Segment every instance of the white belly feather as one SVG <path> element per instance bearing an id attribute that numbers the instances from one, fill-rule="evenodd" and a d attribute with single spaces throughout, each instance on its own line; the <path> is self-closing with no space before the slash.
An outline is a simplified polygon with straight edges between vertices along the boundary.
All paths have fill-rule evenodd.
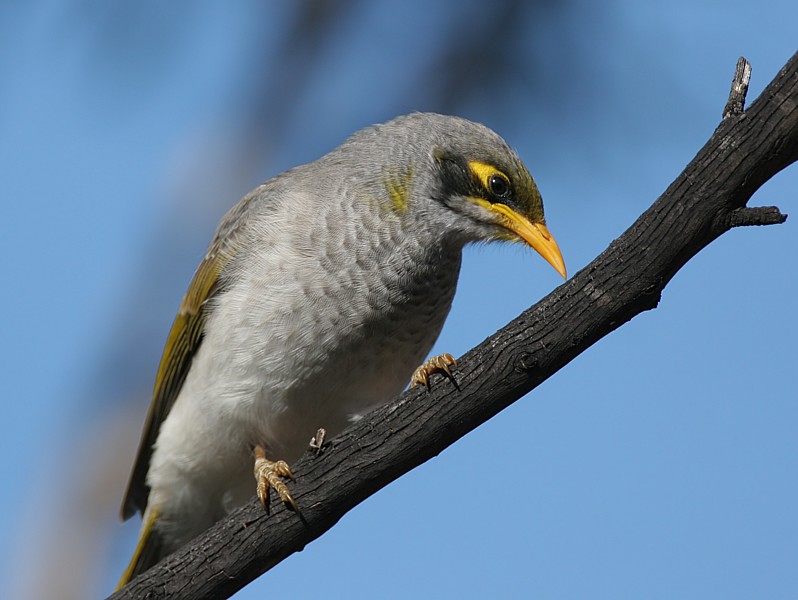
<path id="1" fill-rule="evenodd" d="M 216 298 L 206 326 L 207 331 L 180 393 L 160 430 L 147 480 L 151 488 L 150 503 L 160 508 L 162 530 L 177 547 L 255 494 L 251 452 L 256 443 L 265 446 L 271 458 L 294 462 L 305 450 L 314 432 L 322 426 L 333 436 L 353 420 L 399 393 L 431 348 L 449 311 L 459 271 L 460 252 L 416 260 L 412 281 L 408 281 L 406 255 L 384 256 L 378 275 L 363 269 L 355 252 L 348 260 L 329 261 L 324 254 L 291 261 L 281 260 L 281 253 L 272 246 L 251 259 L 264 263 L 245 270 L 235 284 Z M 169 514 L 180 515 L 180 520 L 170 521 Z"/>

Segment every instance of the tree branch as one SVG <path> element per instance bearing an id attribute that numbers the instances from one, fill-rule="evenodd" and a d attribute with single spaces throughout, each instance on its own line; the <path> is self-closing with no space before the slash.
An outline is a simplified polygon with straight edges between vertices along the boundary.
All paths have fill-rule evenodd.
<path id="1" fill-rule="evenodd" d="M 746 208 L 747 201 L 768 179 L 798 159 L 798 52 L 747 110 L 743 109 L 751 65 L 741 58 L 721 124 L 698 154 L 655 203 L 619 238 L 579 273 L 463 357 L 455 373 L 460 389 L 442 381 L 430 394 L 415 387 L 369 415 L 324 446 L 320 457 L 307 453 L 293 468 L 298 478 L 291 490 L 302 512 L 302 519 L 275 501 L 269 516 L 255 499 L 119 591 L 111 598 L 225 598 L 331 528 L 347 511 L 395 479 L 434 456 L 541 383 L 598 340 L 642 312 L 656 307 L 665 285 L 683 265 L 709 243 L 733 227 L 782 223 L 786 218 L 776 207 Z"/>
<path id="2" fill-rule="evenodd" d="M 749 62 L 743 57 L 739 57 L 733 78 L 728 100 L 723 112 L 723 119 L 741 114 L 743 111 L 750 80 L 752 70 Z"/>

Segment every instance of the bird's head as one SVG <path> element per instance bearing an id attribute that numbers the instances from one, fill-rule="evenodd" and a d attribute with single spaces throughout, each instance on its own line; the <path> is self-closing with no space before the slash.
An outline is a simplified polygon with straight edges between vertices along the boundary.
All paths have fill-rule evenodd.
<path id="1" fill-rule="evenodd" d="M 441 183 L 442 198 L 449 208 L 467 217 L 477 228 L 484 239 L 496 239 L 508 241 L 524 241 L 535 250 L 565 278 L 566 269 L 560 249 L 546 226 L 542 198 L 532 177 L 515 153 L 496 134 L 476 140 L 472 137 L 465 146 L 455 143 L 436 148 L 434 156 Z"/>
<path id="2" fill-rule="evenodd" d="M 462 241 L 523 241 L 532 247 L 565 278 L 566 268 L 558 245 L 546 226 L 542 199 L 534 180 L 518 156 L 500 136 L 485 126 L 461 118 L 429 113 L 414 113 L 359 131 L 338 151 L 357 155 L 343 158 L 339 164 L 356 165 L 358 180 L 368 182 L 376 189 L 375 196 L 386 199 L 384 204 L 403 222 L 422 222 L 431 227 L 440 227 L 440 232 L 457 231 Z"/>
<path id="3" fill-rule="evenodd" d="M 459 216 L 459 221 L 474 240 L 524 241 L 535 250 L 565 278 L 566 269 L 560 249 L 546 226 L 542 199 L 535 181 L 518 156 L 502 138 L 487 127 L 461 118 L 421 113 L 402 118 L 409 129 L 425 129 L 418 137 L 429 144 L 426 163 L 435 193 L 433 197 Z"/>

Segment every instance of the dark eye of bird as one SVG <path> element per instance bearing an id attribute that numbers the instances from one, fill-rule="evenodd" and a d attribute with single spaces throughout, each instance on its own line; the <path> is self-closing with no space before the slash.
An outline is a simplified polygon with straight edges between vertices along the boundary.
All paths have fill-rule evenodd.
<path id="1" fill-rule="evenodd" d="M 499 174 L 494 174 L 489 177 L 488 181 L 489 191 L 494 195 L 498 197 L 505 197 L 509 195 L 510 191 L 510 185 L 506 178 Z"/>

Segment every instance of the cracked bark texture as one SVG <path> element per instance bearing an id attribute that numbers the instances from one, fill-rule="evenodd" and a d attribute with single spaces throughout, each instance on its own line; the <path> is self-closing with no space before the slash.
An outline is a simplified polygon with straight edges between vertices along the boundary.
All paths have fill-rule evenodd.
<path id="1" fill-rule="evenodd" d="M 301 517 L 273 501 L 271 514 L 266 514 L 254 494 L 252 501 L 116 593 L 110 598 L 226 598 L 328 530 L 350 509 L 403 474 L 431 458 L 537 386 L 587 348 L 640 313 L 657 307 L 661 292 L 676 272 L 705 246 L 733 227 L 782 223 L 787 217 L 774 207 L 746 207 L 748 200 L 767 180 L 798 159 L 798 56 L 797 52 L 749 108 L 743 109 L 751 68 L 743 58 L 738 64 L 722 122 L 693 160 L 644 214 L 590 264 L 531 308 L 459 359 L 455 374 L 460 390 L 441 380 L 429 394 L 417 386 L 326 443 L 321 454 L 307 453 L 293 468 L 298 481 L 290 487 L 301 511 Z"/>

